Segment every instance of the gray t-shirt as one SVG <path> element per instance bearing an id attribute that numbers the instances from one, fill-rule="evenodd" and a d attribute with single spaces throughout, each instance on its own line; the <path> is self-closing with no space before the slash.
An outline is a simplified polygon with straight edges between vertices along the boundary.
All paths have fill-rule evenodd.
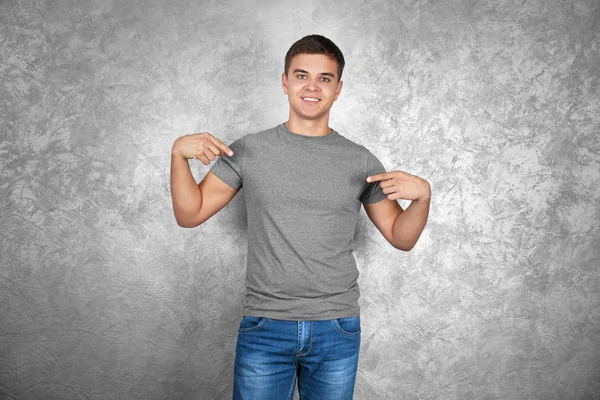
<path id="1" fill-rule="evenodd" d="M 378 182 L 366 183 L 367 176 L 385 172 L 384 166 L 367 148 L 348 139 L 334 130 L 326 136 L 307 136 L 290 132 L 283 123 L 275 127 L 243 136 L 228 146 L 234 151 L 234 156 L 221 155 L 210 170 L 225 183 L 237 189 L 243 188 L 248 219 L 248 239 L 245 301 L 243 315 L 292 320 L 321 320 L 360 315 L 358 278 L 359 274 L 352 251 L 355 247 L 354 234 L 362 203 L 374 203 L 386 198 Z"/>

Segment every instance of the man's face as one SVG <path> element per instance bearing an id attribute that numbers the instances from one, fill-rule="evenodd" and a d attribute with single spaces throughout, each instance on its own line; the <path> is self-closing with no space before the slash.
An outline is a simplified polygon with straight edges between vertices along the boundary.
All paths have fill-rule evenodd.
<path id="1" fill-rule="evenodd" d="M 287 78 L 282 73 L 282 83 L 285 94 L 287 94 L 291 109 L 299 118 L 308 119 L 318 119 L 328 114 L 330 109 L 340 94 L 343 82 L 338 80 L 338 66 L 337 61 L 323 54 L 297 54 L 292 59 Z M 311 102 L 311 98 L 318 100 Z"/>

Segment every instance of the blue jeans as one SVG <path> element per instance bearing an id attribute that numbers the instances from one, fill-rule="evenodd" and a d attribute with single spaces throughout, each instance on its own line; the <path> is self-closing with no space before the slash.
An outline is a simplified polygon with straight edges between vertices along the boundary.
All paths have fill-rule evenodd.
<path id="1" fill-rule="evenodd" d="M 297 379 L 300 398 L 314 400 L 320 399 L 335 400 L 343 400 L 352 399 L 356 376 L 360 345 L 360 317 L 356 316 L 320 321 L 291 321 L 244 315 L 239 326 L 235 359 L 233 400 L 284 400 L 293 398 L 295 386 Z"/>

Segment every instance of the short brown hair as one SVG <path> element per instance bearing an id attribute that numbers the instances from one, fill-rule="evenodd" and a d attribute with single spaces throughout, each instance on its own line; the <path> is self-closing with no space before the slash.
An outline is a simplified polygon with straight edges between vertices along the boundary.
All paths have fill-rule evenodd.
<path id="1" fill-rule="evenodd" d="M 334 42 L 327 38 L 321 35 L 313 34 L 304 37 L 295 42 L 290 48 L 287 53 L 285 59 L 284 72 L 287 79 L 288 75 L 288 71 L 290 67 L 292 58 L 298 54 L 323 54 L 327 55 L 331 58 L 335 58 L 338 64 L 338 81 L 341 80 L 342 74 L 345 64 L 344 58 L 342 52 Z"/>

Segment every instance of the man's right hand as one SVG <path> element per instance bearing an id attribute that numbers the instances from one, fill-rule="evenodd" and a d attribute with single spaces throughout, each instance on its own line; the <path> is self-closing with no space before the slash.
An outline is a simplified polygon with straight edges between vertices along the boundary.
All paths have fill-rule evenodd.
<path id="1" fill-rule="evenodd" d="M 233 151 L 219 139 L 207 132 L 185 135 L 178 138 L 174 143 L 172 150 L 172 154 L 177 155 L 185 159 L 198 159 L 207 165 L 218 156 L 225 154 L 231 156 L 233 155 Z"/>

